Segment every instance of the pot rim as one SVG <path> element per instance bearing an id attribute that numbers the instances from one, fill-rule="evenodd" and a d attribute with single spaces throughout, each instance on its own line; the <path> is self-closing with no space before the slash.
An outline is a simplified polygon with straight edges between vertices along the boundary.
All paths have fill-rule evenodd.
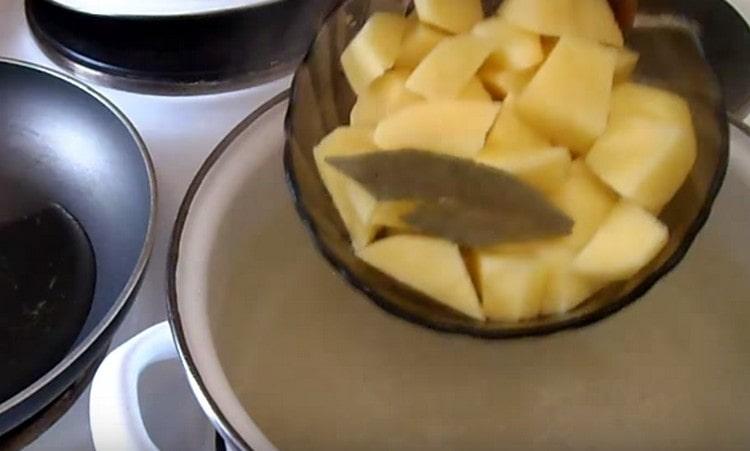
<path id="1" fill-rule="evenodd" d="M 190 351 L 187 340 L 187 332 L 182 322 L 177 291 L 177 277 L 183 233 L 188 219 L 193 212 L 192 208 L 197 194 L 204 185 L 204 181 L 224 155 L 226 151 L 243 132 L 268 112 L 288 99 L 291 91 L 287 89 L 276 95 L 265 103 L 236 125 L 228 135 L 213 150 L 201 166 L 190 184 L 181 204 L 174 226 L 169 248 L 167 261 L 168 317 L 176 347 L 181 361 L 186 371 L 191 388 L 203 410 L 211 422 L 223 436 L 232 440 L 234 444 L 248 450 L 252 448 L 228 419 L 215 399 L 209 391 L 205 380 L 198 369 L 197 364 Z"/>

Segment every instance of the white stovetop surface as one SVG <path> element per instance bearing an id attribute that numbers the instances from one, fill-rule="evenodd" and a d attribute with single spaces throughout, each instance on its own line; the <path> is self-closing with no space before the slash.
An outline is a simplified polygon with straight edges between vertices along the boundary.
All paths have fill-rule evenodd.
<path id="1" fill-rule="evenodd" d="M 166 256 L 169 237 L 179 204 L 193 176 L 208 154 L 233 127 L 253 110 L 289 84 L 287 79 L 263 86 L 220 95 L 189 97 L 164 97 L 135 94 L 93 86 L 117 105 L 132 121 L 143 137 L 151 153 L 155 165 L 159 191 L 158 213 L 156 223 L 156 245 L 144 282 L 134 306 L 115 338 L 115 346 L 150 326 L 164 320 L 166 316 L 165 285 Z M 177 362 L 154 369 L 143 377 L 142 402 L 146 423 L 162 449 L 184 449 L 186 443 L 196 444 L 206 438 L 208 427 L 191 395 Z M 22 0 L 0 0 L 0 56 L 11 57 L 55 67 L 41 52 L 35 44 L 25 21 Z M 69 413 L 27 450 L 69 450 L 84 451 L 93 449 L 88 423 L 88 395 L 84 395 Z M 750 17 L 750 0 L 728 0 L 742 11 L 746 19 Z"/>

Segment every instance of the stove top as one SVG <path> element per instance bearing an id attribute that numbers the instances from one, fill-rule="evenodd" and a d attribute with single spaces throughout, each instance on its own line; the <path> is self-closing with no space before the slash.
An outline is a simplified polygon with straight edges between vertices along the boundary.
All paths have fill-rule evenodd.
<path id="1" fill-rule="evenodd" d="M 68 9 L 48 0 L 26 0 L 26 15 L 31 31 L 46 55 L 60 66 L 82 78 L 95 83 L 133 91 L 175 95 L 211 93 L 232 90 L 269 81 L 293 70 L 306 51 L 315 30 L 333 4 L 334 0 L 307 0 L 303 2 L 274 2 L 255 7 L 209 14 L 180 17 L 117 17 L 90 15 Z"/>
<path id="2" fill-rule="evenodd" d="M 136 302 L 114 340 L 113 345 L 118 345 L 148 327 L 166 319 L 165 284 L 165 264 L 169 237 L 179 204 L 192 178 L 208 154 L 230 130 L 253 110 L 289 86 L 289 77 L 263 85 L 226 92 L 186 97 L 162 97 L 113 89 L 107 78 L 89 75 L 90 84 L 121 109 L 132 121 L 143 137 L 153 157 L 159 186 L 158 215 L 156 221 L 156 243 L 152 260 Z M 191 394 L 180 365 L 175 361 L 156 367 L 144 376 L 141 403 L 147 424 L 158 425 L 151 433 L 161 449 L 214 449 L 214 433 Z M 41 49 L 39 43 L 27 21 L 24 2 L 16 0 L 0 0 L 0 56 L 22 59 L 54 68 L 59 68 L 50 57 L 56 52 Z M 31 450 L 93 450 L 88 423 L 88 393 L 84 391 L 68 413 L 26 449 Z M 125 45 L 135 36 L 119 28 L 110 38 Z M 750 12 L 750 0 L 729 0 L 745 12 Z M 169 418 L 162 427 L 159 418 Z M 69 396 L 65 402 L 71 402 L 76 396 Z M 30 0 L 29 6 L 40 1 Z M 72 42 L 69 47 L 75 49 Z"/>

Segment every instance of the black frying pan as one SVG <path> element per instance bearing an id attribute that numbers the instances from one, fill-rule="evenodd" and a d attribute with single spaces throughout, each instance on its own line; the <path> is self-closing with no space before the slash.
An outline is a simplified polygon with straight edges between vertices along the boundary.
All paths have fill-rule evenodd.
<path id="1" fill-rule="evenodd" d="M 152 164 L 141 138 L 122 113 L 100 95 L 71 78 L 48 69 L 0 57 L 0 436 L 9 432 L 49 404 L 74 383 L 104 351 L 134 297 L 151 250 L 156 187 Z"/>

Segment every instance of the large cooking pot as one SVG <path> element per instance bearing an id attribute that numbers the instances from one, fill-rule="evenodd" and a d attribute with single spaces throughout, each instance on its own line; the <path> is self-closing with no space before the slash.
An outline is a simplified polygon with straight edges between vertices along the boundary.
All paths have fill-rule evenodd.
<path id="1" fill-rule="evenodd" d="M 137 291 L 151 248 L 156 189 L 153 167 L 143 141 L 125 116 L 103 96 L 64 74 L 28 63 L 0 58 L 0 289 L 0 369 L 0 449 L 6 432 L 14 431 L 76 383 L 95 362 L 101 358 Z M 49 269 L 47 280 L 38 279 Z"/>
<path id="2" fill-rule="evenodd" d="M 725 187 L 711 220 L 687 258 L 673 274 L 638 303 L 609 321 L 550 337 L 496 343 L 442 334 L 394 319 L 360 297 L 334 274 L 311 246 L 287 195 L 281 159 L 286 98 L 282 94 L 249 116 L 212 152 L 192 183 L 177 218 L 169 260 L 169 322 L 155 326 L 114 351 L 103 364 L 92 385 L 91 426 L 96 449 L 156 449 L 141 418 L 135 381 L 148 365 L 180 356 L 195 396 L 216 429 L 233 449 L 523 449 L 742 448 L 750 444 L 750 432 L 744 419 L 750 414 L 750 401 L 741 391 L 750 375 L 750 361 L 747 355 L 750 278 L 747 229 L 750 214 L 742 203 L 750 191 L 750 134 L 739 123 L 731 128 L 732 159 Z M 749 32 L 735 11 L 724 2 L 713 2 L 708 10 L 696 2 L 654 0 L 640 3 L 688 15 L 704 26 L 705 49 L 715 48 L 711 37 L 722 35 L 725 28 Z"/>

